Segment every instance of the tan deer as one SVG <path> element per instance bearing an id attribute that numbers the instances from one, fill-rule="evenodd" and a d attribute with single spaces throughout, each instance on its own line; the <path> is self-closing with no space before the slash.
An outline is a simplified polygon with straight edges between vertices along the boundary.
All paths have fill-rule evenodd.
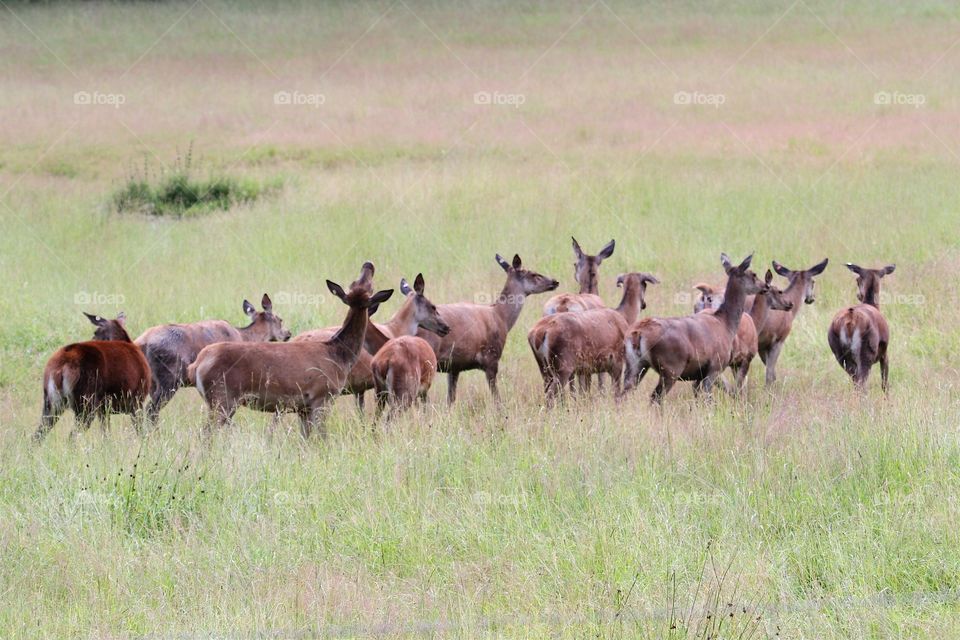
<path id="1" fill-rule="evenodd" d="M 96 327 L 92 341 L 69 344 L 56 351 L 47 362 L 43 376 L 43 405 L 41 423 L 33 437 L 38 443 L 52 429 L 64 411 L 69 408 L 76 414 L 77 426 L 70 434 L 71 440 L 80 430 L 87 431 L 94 417 L 98 416 L 105 431 L 109 413 L 126 413 L 132 415 L 134 426 L 139 433 L 142 429 L 143 408 L 151 385 L 150 368 L 142 352 L 131 340 L 126 330 L 125 316 L 122 312 L 113 320 L 83 313 Z"/>
<path id="2" fill-rule="evenodd" d="M 623 286 L 623 296 L 617 309 L 602 308 L 543 316 L 528 333 L 528 342 L 537 361 L 543 380 L 548 404 L 552 405 L 558 395 L 571 380 L 573 375 L 589 375 L 595 373 L 608 373 L 611 377 L 614 393 L 619 394 L 624 362 L 624 338 L 642 309 L 646 307 L 644 296 L 647 284 L 656 284 L 660 281 L 646 273 L 629 273 L 618 276 L 617 286 Z"/>
<path id="3" fill-rule="evenodd" d="M 374 266 L 365 262 L 359 279 L 345 292 L 340 285 L 328 280 L 328 290 L 350 308 L 340 330 L 328 340 L 272 343 L 218 343 L 204 348 L 188 370 L 188 375 L 208 405 L 211 419 L 221 425 L 229 421 L 239 406 L 272 413 L 295 412 L 300 417 L 302 434 L 306 439 L 317 427 L 325 435 L 324 419 L 332 399 L 340 394 L 347 381 L 348 373 L 356 362 L 364 342 L 368 321 L 368 308 L 388 300 L 394 290 L 384 290 L 371 295 Z"/>
<path id="4" fill-rule="evenodd" d="M 418 274 L 412 288 L 405 279 L 401 279 L 400 290 L 405 299 L 401 307 L 388 322 L 381 324 L 370 321 L 366 343 L 367 348 L 361 351 L 357 361 L 350 371 L 343 393 L 354 395 L 358 407 L 362 412 L 364 405 L 364 395 L 367 390 L 374 389 L 375 381 L 371 366 L 373 355 L 382 345 L 371 347 L 373 338 L 371 329 L 375 327 L 385 338 L 384 343 L 391 338 L 414 335 L 420 327 L 444 337 L 449 331 L 449 327 L 440 319 L 437 307 L 423 295 L 424 281 L 422 274 Z M 304 332 L 294 337 L 293 342 L 329 340 L 341 327 L 329 327 Z"/>
<path id="5" fill-rule="evenodd" d="M 749 311 L 743 314 L 733 343 L 730 365 L 734 378 L 733 387 L 728 387 L 728 391 L 739 393 L 743 390 L 752 361 L 758 355 L 758 333 L 766 324 L 769 310 L 790 311 L 793 305 L 790 301 L 784 299 L 784 292 L 772 284 L 773 275 L 769 268 L 765 275 L 763 288 L 754 296 L 746 298 L 745 306 L 749 306 Z M 695 286 L 701 293 L 701 297 L 695 305 L 695 312 L 714 313 L 722 302 L 723 296 L 711 286 L 701 283 Z"/>
<path id="6" fill-rule="evenodd" d="M 203 321 L 185 324 L 166 324 L 152 327 L 143 332 L 134 342 L 141 348 L 151 367 L 152 377 L 151 401 L 148 406 L 147 415 L 151 422 L 155 422 L 161 409 L 167 404 L 181 386 L 189 385 L 187 369 L 204 347 L 219 342 L 251 342 L 284 341 L 290 338 L 290 332 L 284 328 L 282 319 L 273 312 L 271 298 L 265 292 L 261 301 L 262 311 L 258 311 L 249 301 L 243 300 L 243 312 L 250 318 L 250 325 L 238 328 L 223 320 Z"/>
<path id="7" fill-rule="evenodd" d="M 371 366 L 377 398 L 377 416 L 381 416 L 386 406 L 391 405 L 391 415 L 407 409 L 416 401 L 425 401 L 433 380 L 437 365 L 437 358 L 431 346 L 422 338 L 407 335 L 390 339 L 373 356 Z"/>
<path id="8" fill-rule="evenodd" d="M 896 265 L 889 265 L 880 269 L 866 269 L 847 262 L 847 268 L 857 275 L 858 299 L 860 304 L 843 309 L 834 316 L 828 331 L 828 343 L 836 359 L 852 379 L 857 388 L 864 390 L 873 364 L 880 363 L 882 391 L 887 392 L 889 365 L 887 351 L 890 336 L 888 323 L 879 310 L 881 278 L 894 272 Z"/>
<path id="9" fill-rule="evenodd" d="M 734 266 L 726 255 L 722 253 L 721 260 L 728 277 L 724 293 L 724 301 L 714 313 L 700 313 L 683 317 L 642 319 L 633 326 L 625 340 L 625 353 L 627 365 L 623 395 L 636 387 L 649 369 L 653 369 L 661 376 L 650 401 L 660 404 L 677 380 L 694 381 L 694 390 L 710 392 L 716 379 L 730 363 L 734 340 L 742 318 L 746 295 L 758 293 L 764 285 L 749 268 L 753 255 L 744 259 L 740 265 Z"/>
<path id="10" fill-rule="evenodd" d="M 575 238 L 571 238 L 576 260 L 574 264 L 574 275 L 579 287 L 579 294 L 566 293 L 553 296 L 545 303 L 543 310 L 544 316 L 562 312 L 577 311 L 604 308 L 605 304 L 598 294 L 598 277 L 599 267 L 602 261 L 613 255 L 616 241 L 612 240 L 595 256 L 584 253 Z"/>
<path id="11" fill-rule="evenodd" d="M 448 374 L 448 403 L 455 402 L 458 379 L 461 372 L 469 370 L 480 369 L 484 371 L 491 393 L 495 400 L 499 400 L 497 381 L 499 363 L 508 334 L 520 315 L 527 296 L 554 290 L 560 285 L 557 280 L 523 268 L 520 256 L 515 255 L 511 265 L 498 254 L 495 259 L 507 275 L 506 283 L 493 304 L 458 303 L 438 305 L 439 316 L 451 328 L 447 336 L 440 337 L 420 329 L 417 335 L 429 343 L 437 356 L 437 370 Z"/>

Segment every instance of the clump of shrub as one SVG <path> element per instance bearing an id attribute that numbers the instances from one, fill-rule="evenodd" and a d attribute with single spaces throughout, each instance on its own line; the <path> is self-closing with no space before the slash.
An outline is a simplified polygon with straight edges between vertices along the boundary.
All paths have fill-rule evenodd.
<path id="1" fill-rule="evenodd" d="M 227 210 L 236 205 L 250 203 L 263 196 L 278 190 L 281 185 L 279 181 L 264 183 L 248 178 L 240 179 L 229 176 L 213 174 L 203 178 L 195 177 L 192 162 L 192 145 L 184 156 L 178 155 L 172 166 L 167 170 L 153 171 L 145 158 L 143 168 L 134 168 L 123 186 L 112 196 L 113 209 L 121 213 L 140 213 L 148 215 L 181 218 L 194 216 L 216 210 Z"/>

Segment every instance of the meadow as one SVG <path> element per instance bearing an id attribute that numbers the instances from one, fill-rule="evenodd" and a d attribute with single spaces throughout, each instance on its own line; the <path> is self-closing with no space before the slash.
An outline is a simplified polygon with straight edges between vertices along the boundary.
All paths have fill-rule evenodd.
<path id="1" fill-rule="evenodd" d="M 916 2 L 489 2 L 255 3 L 201 0 L 169 3 L 1 3 L 0 18 L 0 381 L 0 636 L 7 638 L 258 637 L 942 638 L 960 636 L 960 447 L 958 275 L 960 268 L 960 87 L 959 6 L 936 0 Z M 560 291 L 574 290 L 570 235 L 592 253 L 614 237 L 617 251 L 601 268 L 600 295 L 614 305 L 617 273 L 642 270 L 657 275 L 644 316 L 689 314 L 696 281 L 721 282 L 720 251 L 738 259 L 755 250 L 758 274 L 774 259 L 797 270 L 830 258 L 813 303 L 802 308 L 779 362 L 779 383 L 765 390 L 762 364 L 754 362 L 746 398 L 695 399 L 688 384 L 678 384 L 661 411 L 648 406 L 652 375 L 621 406 L 597 392 L 548 410 L 526 335 L 547 296 L 531 298 L 510 336 L 500 369 L 501 407 L 492 403 L 481 373 L 461 375 L 458 403 L 448 408 L 441 374 L 425 407 L 384 425 L 357 415 L 349 398 L 338 400 L 325 441 L 302 442 L 288 417 L 289 433 L 268 434 L 269 415 L 240 410 L 233 426 L 202 444 L 203 403 L 194 388 L 180 391 L 149 438 L 137 438 L 124 416 L 68 442 L 69 415 L 40 447 L 29 442 L 40 418 L 42 366 L 57 347 L 93 335 L 81 311 L 127 315 L 132 335 L 159 323 L 219 318 L 243 325 L 242 301 L 267 293 L 292 333 L 339 323 L 346 308 L 326 291 L 325 279 L 349 284 L 364 259 L 375 262 L 378 289 L 423 272 L 433 302 L 490 301 L 504 283 L 496 252 L 561 281 Z M 891 325 L 891 391 L 883 397 L 876 371 L 866 395 L 857 394 L 826 346 L 826 328 L 836 310 L 855 301 L 854 278 L 842 263 L 898 266 L 884 283 L 883 310 Z M 266 186 L 256 198 L 182 217 L 116 211 L 114 196 L 136 176 L 167 176 L 190 154 L 192 175 Z M 387 317 L 400 305 L 394 298 L 377 313 Z"/>

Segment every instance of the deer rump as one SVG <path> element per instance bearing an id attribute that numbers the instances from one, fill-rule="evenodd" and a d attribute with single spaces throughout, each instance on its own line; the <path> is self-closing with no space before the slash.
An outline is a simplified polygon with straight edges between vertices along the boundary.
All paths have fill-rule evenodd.
<path id="1" fill-rule="evenodd" d="M 371 367 L 374 384 L 378 397 L 388 396 L 391 401 L 403 407 L 409 406 L 419 397 L 424 397 L 431 385 L 436 368 L 436 357 L 432 348 L 422 339 L 415 336 L 403 336 L 390 340 L 373 358 Z"/>
<path id="2" fill-rule="evenodd" d="M 881 355 L 881 345 L 885 345 L 889 340 L 889 330 L 887 322 L 878 309 L 868 304 L 860 304 L 848 308 L 837 315 L 831 323 L 828 334 L 828 341 L 835 358 L 851 375 L 856 372 L 859 365 L 870 367 Z"/>
<path id="3" fill-rule="evenodd" d="M 150 328 L 134 341 L 142 349 L 156 376 L 169 376 L 183 385 L 192 385 L 187 374 L 187 369 L 196 359 L 199 353 L 204 347 L 218 342 L 241 341 L 240 332 L 228 322 L 220 320 L 215 320 L 186 324 L 169 324 Z"/>
<path id="4" fill-rule="evenodd" d="M 730 333 L 721 319 L 712 314 L 700 313 L 692 316 L 669 318 L 646 318 L 638 322 L 630 332 L 625 341 L 625 352 L 628 363 L 641 370 L 652 368 L 662 377 L 683 381 L 701 381 L 712 372 L 719 372 L 726 368 L 731 360 L 735 335 Z"/>
<path id="5" fill-rule="evenodd" d="M 542 372 L 565 372 L 576 374 L 607 372 L 616 377 L 622 373 L 623 361 L 623 342 L 629 327 L 621 313 L 614 309 L 603 308 L 571 313 L 558 313 L 541 319 L 527 338 Z"/>
<path id="6" fill-rule="evenodd" d="M 133 343 L 114 341 L 89 341 L 67 345 L 56 352 L 48 362 L 44 372 L 44 405 L 50 408 L 69 408 L 78 414 L 109 411 L 133 414 L 141 408 L 149 392 L 151 383 L 150 368 L 141 350 Z"/>
<path id="7" fill-rule="evenodd" d="M 552 315 L 569 312 L 577 312 L 604 308 L 605 304 L 600 296 L 595 294 L 581 294 L 565 293 L 552 297 L 544 306 L 543 311 L 543 315 Z"/>

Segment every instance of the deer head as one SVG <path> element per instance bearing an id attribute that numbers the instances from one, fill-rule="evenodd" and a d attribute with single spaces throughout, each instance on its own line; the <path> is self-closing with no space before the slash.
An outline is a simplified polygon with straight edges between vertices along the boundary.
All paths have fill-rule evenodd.
<path id="1" fill-rule="evenodd" d="M 414 320 L 417 325 L 442 337 L 449 333 L 450 327 L 440 319 L 436 305 L 424 296 L 424 279 L 422 274 L 417 274 L 412 289 L 406 279 L 401 279 L 400 288 L 402 294 L 413 300 L 414 312 Z"/>
<path id="2" fill-rule="evenodd" d="M 96 328 L 93 336 L 93 340 L 104 341 L 131 341 L 127 333 L 125 327 L 125 313 L 121 311 L 115 319 L 107 319 L 97 315 L 82 312 Z"/>
<path id="3" fill-rule="evenodd" d="M 533 271 L 522 268 L 522 262 L 519 255 L 514 255 L 512 264 L 506 262 L 498 253 L 495 259 L 508 276 L 508 288 L 516 291 L 522 296 L 540 293 L 555 290 L 559 285 L 558 281 Z"/>
<path id="4" fill-rule="evenodd" d="M 860 302 L 874 306 L 879 308 L 880 286 L 880 280 L 886 275 L 893 273 L 895 269 L 895 265 L 888 265 L 879 269 L 867 269 L 851 263 L 846 264 L 848 269 L 857 275 L 857 283 L 858 289 L 857 298 Z"/>
<path id="5" fill-rule="evenodd" d="M 290 339 L 292 333 L 283 327 L 283 320 L 273 313 L 271 299 L 265 292 L 261 301 L 262 311 L 258 311 L 248 300 L 243 300 L 243 311 L 251 319 L 251 324 L 242 329 L 248 334 L 261 341 L 286 341 Z"/>
<path id="6" fill-rule="evenodd" d="M 615 241 L 611 240 L 597 255 L 589 255 L 584 253 L 576 239 L 571 237 L 576 260 L 574 264 L 574 276 L 580 287 L 580 293 L 596 294 L 598 290 L 598 269 L 603 260 L 610 257 L 613 253 L 615 248 Z"/>
<path id="7" fill-rule="evenodd" d="M 811 305 L 815 302 L 814 287 L 814 277 L 820 275 L 825 269 L 828 263 L 828 259 L 824 259 L 823 261 L 812 267 L 806 270 L 792 270 L 785 267 L 776 261 L 772 261 L 773 268 L 776 273 L 788 279 L 788 283 L 787 291 L 796 287 L 802 290 L 804 302 Z"/>

